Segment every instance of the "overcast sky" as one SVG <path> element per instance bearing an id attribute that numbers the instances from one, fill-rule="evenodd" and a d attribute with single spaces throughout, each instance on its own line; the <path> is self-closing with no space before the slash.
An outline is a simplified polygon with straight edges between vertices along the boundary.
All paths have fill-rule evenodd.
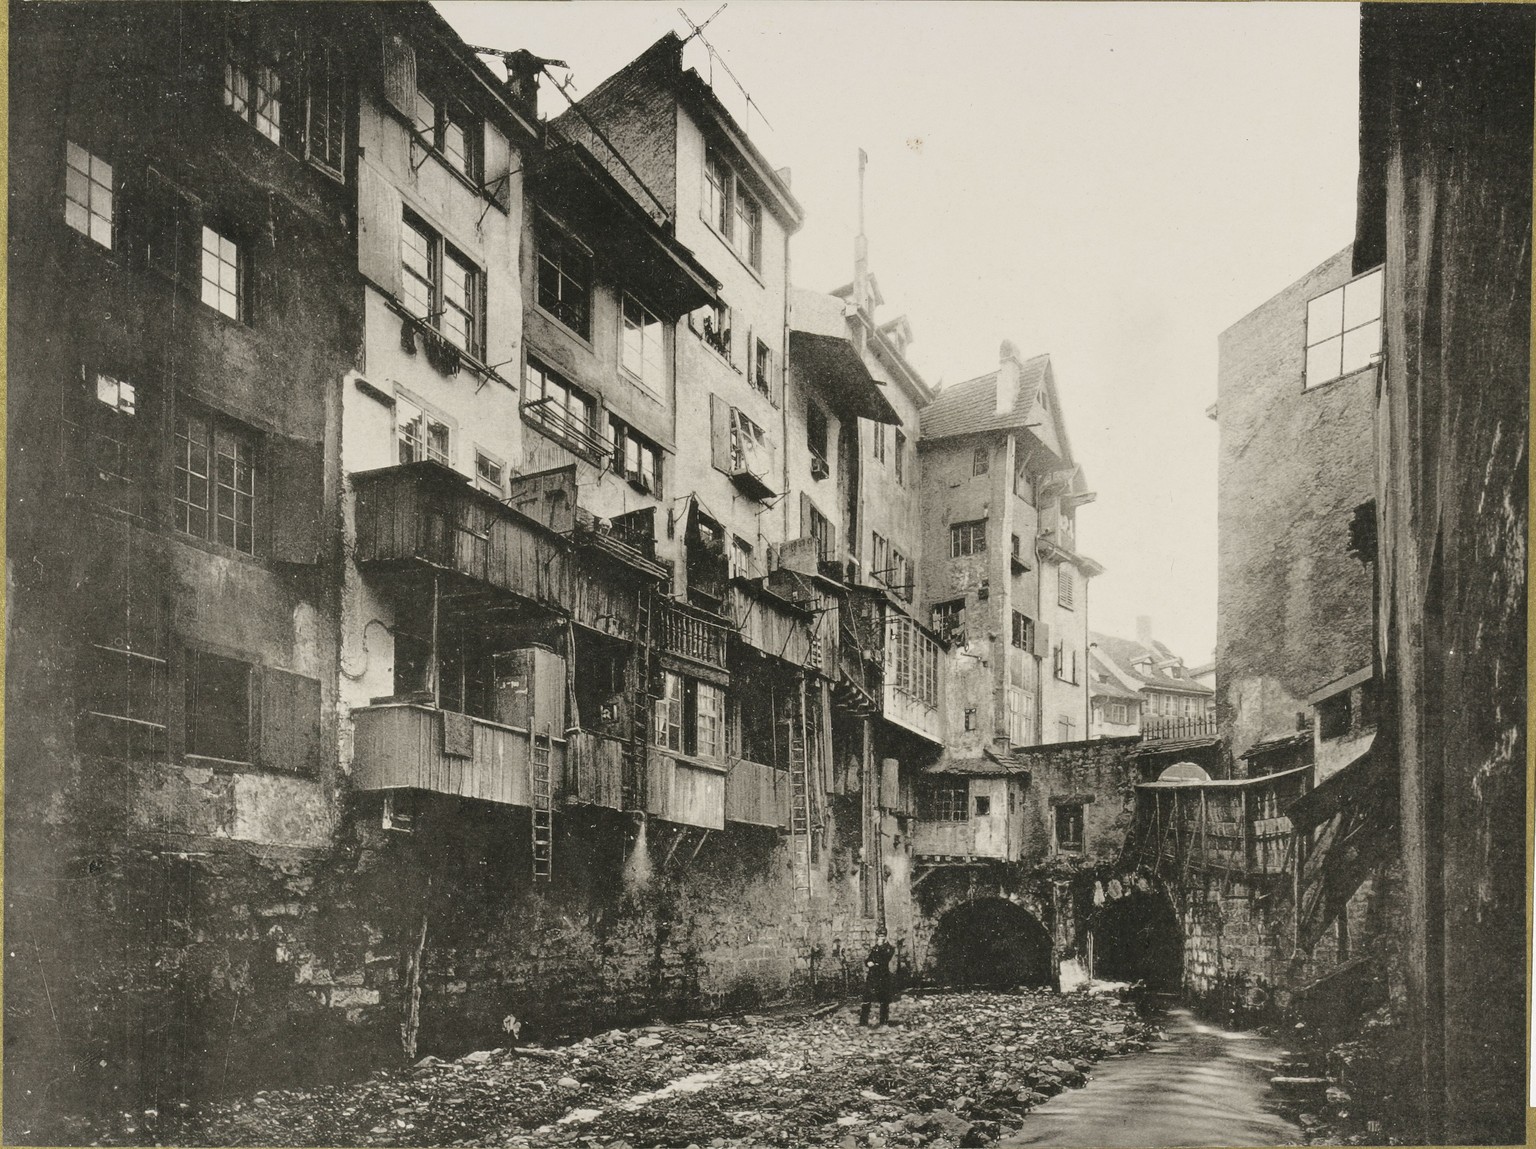
<path id="1" fill-rule="evenodd" d="M 1092 628 L 1134 637 L 1136 615 L 1151 615 L 1156 635 L 1193 664 L 1210 658 L 1216 635 L 1216 427 L 1203 413 L 1215 399 L 1217 334 L 1352 240 L 1356 167 L 1358 6 L 1344 3 L 846 3 L 731 0 L 704 33 L 756 103 L 752 111 L 719 62 L 713 63 L 713 87 L 775 167 L 787 167 L 808 219 L 790 249 L 795 284 L 824 291 L 849 280 L 857 221 L 857 149 L 868 151 L 867 222 L 872 267 L 887 301 L 881 319 L 907 314 L 916 332 L 909 356 L 930 383 L 958 382 L 995 368 L 1000 341 L 1011 338 L 1025 355 L 1051 354 L 1073 449 L 1099 499 L 1079 512 L 1079 547 L 1108 568 L 1091 586 Z M 688 33 L 675 3 L 548 3 L 493 0 L 437 4 L 468 42 L 564 59 L 582 95 L 669 30 Z M 685 60 L 711 79 L 710 56 L 696 39 Z M 711 16 L 720 0 L 683 4 L 695 22 Z M 540 109 L 556 115 L 565 102 L 546 90 Z"/>

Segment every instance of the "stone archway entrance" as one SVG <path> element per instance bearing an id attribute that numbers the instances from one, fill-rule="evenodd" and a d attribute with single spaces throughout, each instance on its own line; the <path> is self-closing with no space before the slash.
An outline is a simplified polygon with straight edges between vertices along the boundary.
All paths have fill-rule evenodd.
<path id="1" fill-rule="evenodd" d="M 938 922 L 931 945 L 933 975 L 937 980 L 951 984 L 978 984 L 997 987 L 1017 985 L 1047 985 L 1053 983 L 1052 938 L 1043 925 L 1025 909 L 1003 898 L 987 898 L 960 904 L 947 911 Z"/>
<path id="2" fill-rule="evenodd" d="M 1094 976 L 1104 980 L 1142 982 L 1153 992 L 1178 993 L 1182 986 L 1183 933 L 1178 916 L 1166 893 L 1158 889 L 1141 889 L 1133 886 L 1124 896 L 1106 901 L 1093 920 Z"/>

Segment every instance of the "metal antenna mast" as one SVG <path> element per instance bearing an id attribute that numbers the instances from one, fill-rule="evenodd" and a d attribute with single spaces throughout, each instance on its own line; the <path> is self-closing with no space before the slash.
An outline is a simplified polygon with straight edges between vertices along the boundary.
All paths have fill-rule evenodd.
<path id="1" fill-rule="evenodd" d="M 750 112 L 755 106 L 764 124 L 771 130 L 773 126 L 767 119 L 762 110 L 719 52 L 703 34 L 703 29 L 719 15 L 729 4 L 725 3 L 701 24 L 696 24 L 681 7 L 676 10 L 692 30 L 683 43 L 697 36 L 704 45 L 712 63 L 718 61 L 728 76 L 741 92 L 746 99 L 748 111 L 748 122 L 746 126 L 750 130 Z"/>

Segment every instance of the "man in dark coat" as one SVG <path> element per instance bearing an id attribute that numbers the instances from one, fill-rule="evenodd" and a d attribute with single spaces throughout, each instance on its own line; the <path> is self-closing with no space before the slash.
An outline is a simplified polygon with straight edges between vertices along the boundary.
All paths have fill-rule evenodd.
<path id="1" fill-rule="evenodd" d="M 883 927 L 876 930 L 875 942 L 865 961 L 866 979 L 861 1008 L 860 1025 L 868 1025 L 871 1004 L 879 1002 L 879 1025 L 887 1025 L 893 990 L 893 979 L 889 964 L 896 953 Z"/>

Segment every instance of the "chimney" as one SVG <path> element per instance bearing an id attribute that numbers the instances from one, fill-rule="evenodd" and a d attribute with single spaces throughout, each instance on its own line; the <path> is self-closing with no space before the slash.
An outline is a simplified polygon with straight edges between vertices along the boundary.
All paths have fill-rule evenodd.
<path id="1" fill-rule="evenodd" d="M 1017 349 L 1011 341 L 1004 340 L 1000 348 L 1000 361 L 996 379 L 996 414 L 1000 416 L 1012 413 L 1018 395 L 1021 376 L 1021 365 Z"/>
<path id="2" fill-rule="evenodd" d="M 1152 621 L 1150 616 L 1140 615 L 1136 617 L 1137 640 L 1140 645 L 1149 649 L 1152 645 Z"/>

